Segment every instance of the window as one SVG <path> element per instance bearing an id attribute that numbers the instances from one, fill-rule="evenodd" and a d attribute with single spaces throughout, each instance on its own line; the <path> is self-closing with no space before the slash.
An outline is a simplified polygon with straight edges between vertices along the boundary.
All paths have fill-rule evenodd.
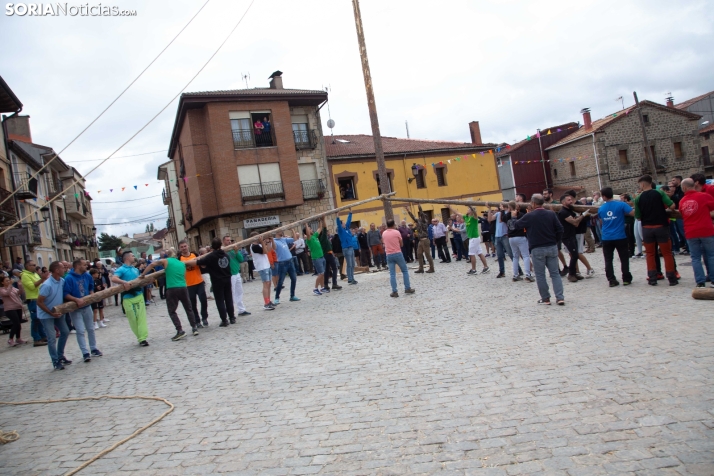
<path id="1" fill-rule="evenodd" d="M 314 163 L 298 164 L 298 166 L 300 179 L 303 192 L 303 198 L 306 199 L 319 198 L 324 195 L 324 188 L 321 180 L 318 179 L 316 166 Z"/>
<path id="2" fill-rule="evenodd" d="M 351 176 L 347 178 L 339 178 L 338 182 L 340 197 L 342 201 L 357 200 L 356 190 L 354 184 L 354 180 Z"/>
<path id="3" fill-rule="evenodd" d="M 708 166 L 712 165 L 711 164 L 711 160 L 710 156 L 709 147 L 705 146 L 701 148 L 702 151 L 703 165 Z"/>
<path id="4" fill-rule="evenodd" d="M 231 111 L 229 116 L 235 149 L 243 148 L 266 147 L 274 145 L 271 111 Z"/>
<path id="5" fill-rule="evenodd" d="M 216 238 L 216 234 L 215 229 L 211 229 L 213 230 L 209 230 L 209 239 L 212 240 L 215 238 Z"/>
<path id="6" fill-rule="evenodd" d="M 658 165 L 657 160 L 655 153 L 655 146 L 650 146 L 650 152 L 653 159 L 655 163 L 655 165 Z M 647 164 L 647 159 L 648 161 L 647 154 L 647 149 L 645 146 L 643 149 L 645 164 Z"/>
<path id="7" fill-rule="evenodd" d="M 683 158 L 682 143 L 683 142 L 675 142 L 673 143 L 674 149 L 674 155 L 675 159 L 679 159 Z"/>
<path id="8" fill-rule="evenodd" d="M 421 189 L 426 188 L 425 175 L 425 169 L 421 168 L 420 167 L 416 176 L 416 183 L 417 189 Z"/>
<path id="9" fill-rule="evenodd" d="M 619 155 L 619 162 L 621 166 L 625 165 L 629 165 L 628 155 L 626 149 L 624 149 L 618 151 Z"/>
<path id="10" fill-rule="evenodd" d="M 553 170 L 553 174 L 554 178 L 557 178 L 558 176 L 558 169 L 554 168 Z"/>
<path id="11" fill-rule="evenodd" d="M 445 225 L 449 223 L 448 222 L 451 216 L 451 213 L 450 208 L 446 207 L 448 208 L 441 208 L 440 212 L 441 214 L 441 220 Z"/>
<path id="12" fill-rule="evenodd" d="M 575 162 L 569 162 L 570 172 L 570 176 L 575 178 L 576 174 Z"/>
<path id="13" fill-rule="evenodd" d="M 298 149 L 314 148 L 314 143 L 309 128 L 308 115 L 293 115 L 291 117 L 294 140 L 297 148 Z"/>
<path id="14" fill-rule="evenodd" d="M 241 193 L 244 202 L 251 200 L 266 201 L 269 199 L 284 199 L 284 193 L 279 164 L 277 163 L 264 164 L 240 166 L 237 167 Z"/>
<path id="15" fill-rule="evenodd" d="M 387 172 L 387 175 L 389 183 L 389 190 L 383 192 L 381 186 L 379 176 L 377 171 L 375 174 L 375 179 L 377 183 L 378 193 L 380 195 L 384 193 L 389 193 L 393 191 L 394 191 L 393 182 L 393 175 L 391 172 Z"/>
<path id="16" fill-rule="evenodd" d="M 444 168 L 442 167 L 437 167 L 435 169 L 434 168 L 437 180 L 437 184 L 439 187 L 446 186 L 445 175 Z"/>
<path id="17" fill-rule="evenodd" d="M 37 258 L 36 262 L 38 269 L 42 268 L 44 266 L 42 256 L 39 254 L 37 254 Z"/>
<path id="18" fill-rule="evenodd" d="M 198 253 L 198 251 L 202 246 L 202 242 L 199 234 L 195 238 L 195 245 L 196 247 L 195 252 Z"/>
<path id="19" fill-rule="evenodd" d="M 643 114 L 643 121 L 645 124 L 649 124 L 649 116 L 647 114 Z"/>

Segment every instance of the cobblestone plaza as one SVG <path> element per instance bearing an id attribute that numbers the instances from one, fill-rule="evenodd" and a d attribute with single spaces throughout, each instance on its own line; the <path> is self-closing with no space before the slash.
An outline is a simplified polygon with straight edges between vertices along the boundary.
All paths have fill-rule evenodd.
<path id="1" fill-rule="evenodd" d="M 272 312 L 263 312 L 259 281 L 245 283 L 245 303 L 252 314 L 226 329 L 219 328 L 215 305 L 209 300 L 211 326 L 198 336 L 172 343 L 173 328 L 162 300 L 148 308 L 151 347 L 140 349 L 118 307 L 108 306 L 109 328 L 97 330 L 98 344 L 105 356 L 83 364 L 73 334 L 68 341 L 66 355 L 75 362 L 64 371 L 53 371 L 46 348 L 3 348 L 0 352 L 3 373 L 0 400 L 17 401 L 100 395 L 143 395 L 167 398 L 177 409 L 164 419 L 78 474 L 188 475 L 415 474 L 495 475 L 714 474 L 714 336 L 712 302 L 692 300 L 693 276 L 683 257 L 678 260 L 683 279 L 678 287 L 646 285 L 644 260 L 633 260 L 634 284 L 608 289 L 600 253 L 588 255 L 597 271 L 595 278 L 565 285 L 566 306 L 538 307 L 536 284 L 495 278 L 495 274 L 467 277 L 464 263 L 438 264 L 436 274 L 410 275 L 417 294 L 390 299 L 387 272 L 356 276 L 360 284 L 320 297 L 311 296 L 312 277 L 298 277 L 298 303 L 285 302 Z M 63 474 L 167 410 L 162 403 L 139 400 L 103 401 L 0 407 L 0 429 L 19 431 L 20 440 L 0 447 L 0 475 Z M 23 325 L 24 337 L 29 338 L 29 323 Z"/>

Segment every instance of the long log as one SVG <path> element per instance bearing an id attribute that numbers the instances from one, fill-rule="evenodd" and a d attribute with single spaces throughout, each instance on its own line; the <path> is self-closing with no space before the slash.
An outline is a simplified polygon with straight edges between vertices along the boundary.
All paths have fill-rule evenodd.
<path id="1" fill-rule="evenodd" d="M 695 288 L 692 292 L 692 298 L 700 300 L 714 300 L 714 288 Z"/>
<path id="2" fill-rule="evenodd" d="M 254 242 L 258 241 L 279 231 L 287 231 L 299 226 L 329 215 L 337 214 L 342 211 L 377 200 L 384 200 L 391 196 L 396 194 L 396 191 L 378 196 L 356 202 L 308 217 L 263 233 L 221 248 L 224 250 L 239 249 Z M 124 291 L 124 286 L 113 286 L 109 288 L 93 294 L 84 299 L 87 304 L 95 303 Z M 151 274 L 143 278 L 138 278 L 129 282 L 132 288 L 141 286 L 145 286 L 164 274 L 166 272 L 162 270 Z M 67 302 L 55 307 L 57 312 L 65 313 L 73 311 L 77 309 L 77 305 L 73 302 Z"/>
<path id="3" fill-rule="evenodd" d="M 494 202 L 486 201 L 464 200 L 424 199 L 408 198 L 394 197 L 384 199 L 394 202 L 399 202 L 423 204 L 437 204 L 452 205 L 490 207 L 498 207 L 501 205 L 507 205 L 509 201 L 498 201 Z M 580 213 L 590 209 L 591 214 L 596 215 L 598 210 L 599 206 L 595 205 L 573 205 L 573 210 Z M 545 204 L 544 208 L 552 210 L 556 212 L 562 208 L 562 204 Z M 667 213 L 670 218 L 681 218 L 680 212 L 673 210 L 667 210 Z M 521 209 L 526 209 L 530 204 L 530 202 L 523 202 L 518 204 Z"/>

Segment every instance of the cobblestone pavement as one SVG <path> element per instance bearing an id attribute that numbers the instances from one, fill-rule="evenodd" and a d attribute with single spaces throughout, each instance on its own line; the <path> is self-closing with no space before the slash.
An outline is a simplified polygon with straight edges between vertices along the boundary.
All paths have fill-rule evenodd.
<path id="1" fill-rule="evenodd" d="M 80 474 L 257 474 L 276 475 L 325 474 L 547 474 L 575 476 L 597 474 L 714 474 L 714 357 L 713 302 L 692 300 L 692 269 L 680 263 L 681 286 L 646 286 L 643 260 L 633 260 L 636 280 L 632 287 L 607 288 L 600 255 L 593 254 L 597 277 L 565 286 L 567 306 L 536 307 L 537 285 L 486 276 L 467 277 L 464 263 L 437 265 L 437 274 L 411 276 L 418 294 L 390 299 L 386 272 L 359 276 L 359 284 L 322 297 L 309 296 L 311 277 L 299 277 L 298 303 L 283 302 L 274 313 L 261 310 L 260 282 L 246 283 L 246 303 L 253 314 L 226 329 L 220 327 L 211 301 L 211 326 L 199 336 L 171 343 L 174 331 L 162 301 L 149 308 L 150 348 L 139 348 L 118 308 L 109 306 L 110 327 L 98 331 L 98 341 L 105 357 L 82 364 L 74 335 L 69 340 L 66 354 L 76 362 L 61 372 L 52 371 L 46 349 L 28 346 L 0 351 L 3 373 L 0 400 L 29 400 L 105 394 L 161 396 L 176 404 L 176 410 L 161 422 L 92 465 Z M 104 401 L 0 408 L 0 429 L 18 429 L 21 440 L 0 447 L 0 474 L 62 474 L 165 411 L 163 403 L 143 401 Z"/>

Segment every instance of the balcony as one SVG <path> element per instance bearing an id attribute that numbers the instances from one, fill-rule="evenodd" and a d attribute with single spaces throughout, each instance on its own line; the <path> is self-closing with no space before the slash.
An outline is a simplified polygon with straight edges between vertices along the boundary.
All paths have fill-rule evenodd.
<path id="1" fill-rule="evenodd" d="M 254 134 L 253 130 L 239 129 L 239 130 L 232 130 L 234 146 L 235 149 L 263 147 L 271 147 L 275 145 L 275 142 L 273 136 L 272 131 L 268 133 Z"/>
<path id="2" fill-rule="evenodd" d="M 191 222 L 193 221 L 191 205 L 188 205 L 184 216 L 186 221 Z"/>
<path id="3" fill-rule="evenodd" d="M 282 182 L 265 182 L 253 184 L 243 185 L 240 186 L 243 203 L 254 201 L 259 201 L 264 202 L 278 200 L 284 200 L 285 195 L 284 194 Z"/>
<path id="4" fill-rule="evenodd" d="M 39 224 L 31 224 L 7 230 L 3 236 L 5 246 L 30 246 L 30 247 L 42 244 L 42 239 Z"/>
<path id="5" fill-rule="evenodd" d="M 0 206 L 0 221 L 13 221 L 17 220 L 17 216 L 15 210 L 14 204 L 12 200 L 8 200 Z M 4 201 L 12 193 L 4 189 L 0 188 L 0 202 Z"/>
<path id="6" fill-rule="evenodd" d="M 303 197 L 305 200 L 312 199 L 320 199 L 324 198 L 325 192 L 325 187 L 322 180 L 318 179 L 313 180 L 309 180 L 301 181 L 301 184 L 303 193 Z"/>
<path id="7" fill-rule="evenodd" d="M 66 212 L 68 216 L 81 220 L 86 218 L 86 207 L 83 202 L 82 199 L 71 196 L 67 196 L 69 197 L 65 200 L 66 208 Z"/>
<path id="8" fill-rule="evenodd" d="M 172 231 L 175 227 L 172 219 L 170 217 L 166 222 L 166 227 L 168 231 Z"/>
<path id="9" fill-rule="evenodd" d="M 170 195 L 169 193 L 168 195 L 165 188 L 162 192 L 162 197 L 164 206 L 165 205 L 170 205 L 171 202 Z"/>
<path id="10" fill-rule="evenodd" d="M 53 198 L 58 195 L 63 191 L 62 181 L 57 178 L 48 178 L 47 181 L 48 197 Z"/>
<path id="11" fill-rule="evenodd" d="M 317 144 L 317 136 L 314 130 L 294 130 L 293 133 L 296 149 L 296 150 L 309 149 L 314 149 Z"/>
<path id="12" fill-rule="evenodd" d="M 87 247 L 90 243 L 90 239 L 85 235 L 70 233 L 70 244 L 73 248 L 82 247 Z"/>
<path id="13" fill-rule="evenodd" d="M 55 222 L 55 236 L 58 241 L 67 241 L 69 238 L 69 234 L 70 226 L 69 221 L 60 219 Z"/>
<path id="14" fill-rule="evenodd" d="M 15 198 L 20 200 L 35 199 L 37 198 L 38 183 L 36 178 L 32 178 L 30 173 L 25 172 L 25 173 L 14 173 L 14 179 L 16 191 Z"/>

